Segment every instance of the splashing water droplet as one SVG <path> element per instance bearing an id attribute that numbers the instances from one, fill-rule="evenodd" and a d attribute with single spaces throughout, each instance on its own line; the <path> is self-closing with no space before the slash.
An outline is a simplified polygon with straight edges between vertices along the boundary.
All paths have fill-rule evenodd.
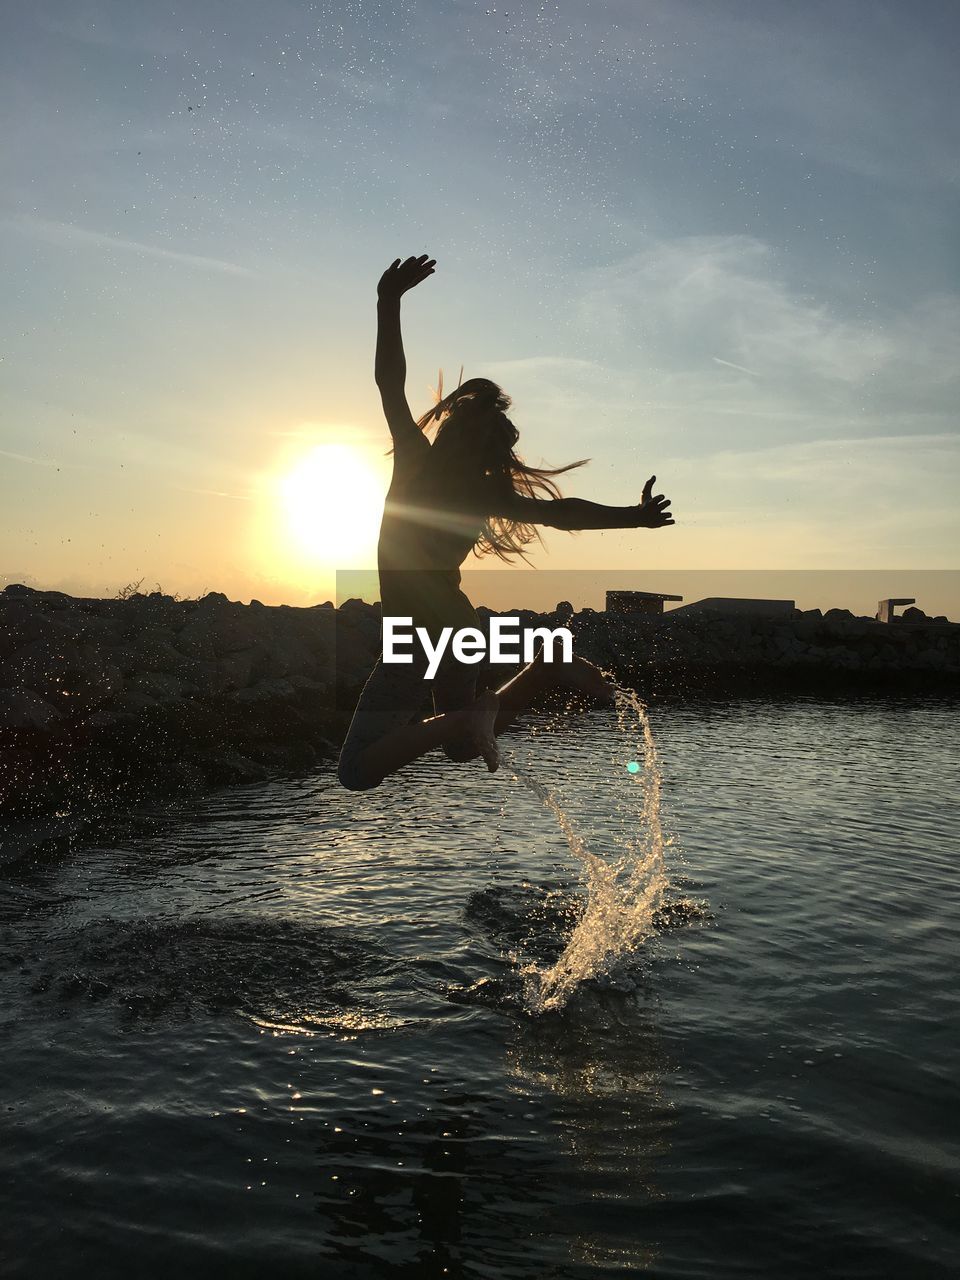
<path id="1" fill-rule="evenodd" d="M 515 775 L 555 817 L 580 868 L 586 892 L 586 906 L 560 957 L 550 966 L 529 965 L 524 969 L 525 1003 L 533 1014 L 561 1009 L 582 982 L 608 974 L 618 960 L 637 948 L 654 931 L 655 917 L 668 884 L 663 855 L 664 839 L 660 821 L 660 774 L 656 749 L 645 705 L 632 691 L 616 690 L 617 733 L 637 735 L 631 772 L 636 774 L 639 786 L 631 789 L 630 821 L 604 856 L 590 849 L 574 828 L 558 799 L 534 777 L 511 764 Z"/>

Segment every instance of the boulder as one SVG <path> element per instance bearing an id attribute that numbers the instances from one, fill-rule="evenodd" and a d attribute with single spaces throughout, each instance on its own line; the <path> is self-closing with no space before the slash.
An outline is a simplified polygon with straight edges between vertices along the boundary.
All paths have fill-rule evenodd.
<path id="1" fill-rule="evenodd" d="M 159 699 L 144 690 L 131 688 L 122 690 L 111 702 L 106 710 L 116 716 L 138 716 L 144 711 L 158 705 Z"/>
<path id="2" fill-rule="evenodd" d="M 245 688 L 251 685 L 264 668 L 267 655 L 263 649 L 253 648 L 230 654 L 220 659 L 217 665 L 218 692 L 228 692 Z"/>
<path id="3" fill-rule="evenodd" d="M 127 687 L 127 692 L 145 694 L 154 702 L 167 702 L 179 700 L 183 695 L 184 685 L 180 677 L 172 673 L 159 671 L 144 671 L 130 678 Z"/>
<path id="4" fill-rule="evenodd" d="M 13 690 L 3 689 L 0 693 L 0 732 L 19 732 L 26 731 L 46 733 L 54 729 L 63 718 L 63 713 L 54 705 L 34 692 L 24 689 Z"/>
<path id="5" fill-rule="evenodd" d="M 0 654 L 6 656 L 33 643 L 43 643 L 54 645 L 60 642 L 67 643 L 73 640 L 80 630 L 79 622 L 73 624 L 61 615 L 42 613 L 31 608 L 18 607 L 0 609 Z"/>
<path id="6" fill-rule="evenodd" d="M 134 711 L 124 711 L 103 708 L 94 712 L 85 720 L 85 724 L 91 728 L 101 730 L 118 728 L 122 725 L 133 725 L 138 720 L 141 708 Z"/>
<path id="7" fill-rule="evenodd" d="M 123 675 L 118 665 L 98 651 L 85 656 L 82 679 L 73 691 L 71 698 L 70 708 L 82 714 L 96 709 L 119 693 L 123 687 Z"/>
<path id="8" fill-rule="evenodd" d="M 240 689 L 233 694 L 233 698 L 238 702 L 260 703 L 293 698 L 296 693 L 295 687 L 291 681 L 286 679 L 268 679 L 262 681 L 250 688 Z"/>
<path id="9" fill-rule="evenodd" d="M 115 645 L 122 639 L 124 631 L 123 622 L 112 616 L 102 616 L 87 610 L 79 610 L 70 620 L 78 641 L 103 647 Z"/>
<path id="10" fill-rule="evenodd" d="M 54 590 L 45 590 L 37 593 L 37 598 L 42 608 L 47 612 L 66 610 L 72 610 L 75 606 L 75 599 L 66 593 Z"/>
<path id="11" fill-rule="evenodd" d="M 80 648 L 70 640 L 39 639 L 19 648 L 4 661 L 2 675 L 3 683 L 16 689 L 30 690 L 47 699 L 58 699 L 73 692 L 83 680 L 84 664 Z"/>
<path id="12" fill-rule="evenodd" d="M 175 646 L 180 653 L 188 657 L 211 659 L 230 653 L 246 649 L 258 641 L 269 643 L 271 637 L 267 628 L 252 617 L 234 616 L 214 608 L 205 608 L 192 616 L 179 631 L 176 637 Z"/>
<path id="13" fill-rule="evenodd" d="M 147 669 L 164 672 L 173 672 L 183 663 L 183 656 L 176 647 L 176 633 L 172 628 L 154 624 L 150 624 L 129 637 L 128 643 L 131 661 L 135 664 L 136 669 Z"/>

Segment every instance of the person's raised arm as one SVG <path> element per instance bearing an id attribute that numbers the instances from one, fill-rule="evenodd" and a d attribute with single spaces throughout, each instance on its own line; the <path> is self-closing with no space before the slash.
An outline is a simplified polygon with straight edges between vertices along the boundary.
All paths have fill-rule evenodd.
<path id="1" fill-rule="evenodd" d="M 669 510 L 670 502 L 663 494 L 653 495 L 652 490 L 656 477 L 652 475 L 644 487 L 640 503 L 632 506 L 616 507 L 600 504 L 577 498 L 539 499 L 509 493 L 493 503 L 497 509 L 488 513 L 492 515 L 503 515 L 521 522 L 570 531 L 635 528 L 659 528 L 674 525 L 674 518 Z"/>
<path id="2" fill-rule="evenodd" d="M 383 274 L 378 285 L 378 322 L 375 364 L 375 379 L 381 394 L 384 411 L 396 450 L 416 440 L 427 443 L 412 416 L 405 395 L 406 363 L 401 334 L 400 303 L 402 295 L 432 274 L 436 263 L 425 254 L 420 257 L 394 261 Z"/>

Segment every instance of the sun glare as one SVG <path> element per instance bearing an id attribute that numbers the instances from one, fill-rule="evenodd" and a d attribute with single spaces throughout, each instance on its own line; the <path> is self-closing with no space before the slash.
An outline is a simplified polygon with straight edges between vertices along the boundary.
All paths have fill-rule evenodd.
<path id="1" fill-rule="evenodd" d="M 329 443 L 315 446 L 278 478 L 278 498 L 288 535 L 296 553 L 320 566 L 347 567 L 372 559 L 375 549 L 385 489 L 384 479 L 361 450 L 347 445 Z"/>

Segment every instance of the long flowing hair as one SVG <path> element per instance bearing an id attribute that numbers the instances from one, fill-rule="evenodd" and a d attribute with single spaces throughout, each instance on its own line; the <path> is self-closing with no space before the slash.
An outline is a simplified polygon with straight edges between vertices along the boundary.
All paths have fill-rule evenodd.
<path id="1" fill-rule="evenodd" d="M 456 389 L 444 397 L 442 369 L 438 377 L 435 406 L 419 419 L 417 425 L 424 432 L 433 432 L 433 454 L 450 481 L 466 485 L 468 502 L 474 494 L 481 501 L 483 493 L 514 493 L 523 497 L 555 499 L 563 496 L 553 478 L 586 464 L 585 458 L 558 468 L 536 467 L 527 463 L 515 452 L 520 433 L 506 414 L 513 401 L 499 385 L 486 378 L 474 378 L 459 383 Z M 473 553 L 478 556 L 492 554 L 505 561 L 516 555 L 526 559 L 525 548 L 541 537 L 536 525 L 482 510 L 483 527 Z"/>

